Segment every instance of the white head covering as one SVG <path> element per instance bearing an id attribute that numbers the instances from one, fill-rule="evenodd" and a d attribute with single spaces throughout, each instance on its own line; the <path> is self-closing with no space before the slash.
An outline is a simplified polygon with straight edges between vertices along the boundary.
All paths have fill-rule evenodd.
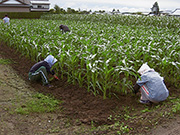
<path id="1" fill-rule="evenodd" d="M 151 69 L 147 64 L 146 62 L 145 64 L 143 64 L 137 72 L 142 75 L 143 74 L 148 71 L 153 70 L 154 72 L 154 69 Z"/>
<path id="2" fill-rule="evenodd" d="M 54 56 L 50 55 L 49 55 L 43 60 L 46 61 L 50 66 L 51 68 L 57 61 L 56 57 L 55 59 Z"/>

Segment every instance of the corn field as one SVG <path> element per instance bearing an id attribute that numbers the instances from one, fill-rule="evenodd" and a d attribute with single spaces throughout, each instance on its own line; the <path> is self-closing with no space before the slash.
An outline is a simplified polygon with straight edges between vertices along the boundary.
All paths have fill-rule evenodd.
<path id="1" fill-rule="evenodd" d="M 170 17 L 161 17 L 133 16 L 111 15 L 46 15 L 39 19 L 30 20 L 26 19 L 12 20 L 10 26 L 0 23 L 0 40 L 4 42 L 11 47 L 13 47 L 27 57 L 34 61 L 39 61 L 46 57 L 49 53 L 53 55 L 59 60 L 54 66 L 62 79 L 66 76 L 68 83 L 77 84 L 81 87 L 85 87 L 95 95 L 102 93 L 104 98 L 109 97 L 114 91 L 126 93 L 130 90 L 138 77 L 137 71 L 143 63 L 147 62 L 149 66 L 157 71 L 169 82 L 177 87 L 180 87 L 180 22 L 180 18 Z M 62 33 L 59 28 L 60 24 L 65 24 L 70 28 L 71 32 L 63 34 Z"/>

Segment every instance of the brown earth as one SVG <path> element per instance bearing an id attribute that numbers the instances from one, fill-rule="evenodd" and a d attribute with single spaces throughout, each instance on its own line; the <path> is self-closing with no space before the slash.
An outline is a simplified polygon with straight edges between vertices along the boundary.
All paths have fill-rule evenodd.
<path id="1" fill-rule="evenodd" d="M 146 134 L 149 135 L 180 135 L 180 118 L 178 117 L 177 116 L 176 120 L 171 120 L 161 125 L 159 125 L 156 129 L 150 130 L 152 131 Z"/>
<path id="2" fill-rule="evenodd" d="M 87 92 L 87 90 L 74 85 L 68 84 L 65 79 L 58 81 L 52 81 L 51 84 L 55 86 L 52 90 L 44 87 L 40 84 L 34 83 L 30 83 L 27 76 L 29 70 L 34 63 L 29 59 L 21 55 L 21 54 L 1 43 L 0 48 L 0 54 L 1 58 L 8 59 L 12 60 L 14 62 L 9 64 L 12 69 L 6 68 L 8 66 L 1 65 L 0 69 L 0 73 L 2 73 L 1 84 L 5 82 L 5 86 L 10 87 L 17 91 L 22 90 L 23 99 L 25 99 L 27 93 L 31 93 L 29 90 L 46 94 L 52 94 L 56 98 L 62 100 L 63 111 L 59 112 L 44 114 L 33 114 L 22 116 L 24 115 L 7 114 L 8 110 L 4 109 L 4 105 L 6 106 L 12 99 L 5 98 L 0 100 L 0 112 L 1 124 L 0 128 L 4 130 L 0 130 L 2 134 L 51 134 L 52 130 L 54 134 L 113 134 L 120 129 L 113 129 L 113 132 L 109 128 L 103 131 L 99 130 L 95 132 L 88 132 L 92 127 L 92 122 L 95 127 L 106 125 L 110 125 L 114 124 L 115 120 L 110 120 L 107 118 L 111 115 L 116 116 L 114 115 L 124 116 L 128 112 L 130 117 L 135 115 L 138 117 L 133 119 L 129 122 L 121 116 L 118 121 L 126 123 L 131 129 L 129 133 L 132 134 L 147 134 L 147 132 L 154 134 L 154 130 L 151 131 L 149 130 L 158 125 L 153 123 L 149 123 L 147 120 L 157 121 L 160 124 L 167 122 L 174 117 L 168 116 L 165 118 L 157 118 L 158 111 L 152 114 L 148 112 L 141 114 L 139 110 L 151 109 L 158 108 L 154 105 L 148 107 L 140 104 L 138 101 L 139 96 L 135 96 L 131 93 L 127 95 L 118 94 L 110 99 L 103 100 L 101 96 L 95 96 L 92 94 Z M 166 84 L 169 90 L 172 94 L 173 98 L 176 98 L 178 91 L 178 89 L 167 83 Z M 1 85 L 0 97 L 5 97 L 8 92 L 7 88 L 3 92 L 3 87 Z M 9 91 L 10 97 L 14 97 L 12 91 Z M 65 127 L 68 120 L 71 126 Z M 82 128 L 88 130 L 86 133 L 82 132 Z M 163 102 L 159 104 L 163 106 Z M 164 108 L 160 108 L 161 112 Z M 53 121 L 53 124 L 50 122 L 47 121 Z M 18 87 L 19 83 L 21 85 Z M 168 111 L 169 108 L 165 110 Z M 131 110 L 133 114 L 131 114 Z M 167 129 L 169 129 L 166 125 Z M 49 131 L 51 128 L 51 132 Z M 54 131 L 56 128 L 56 132 Z"/>

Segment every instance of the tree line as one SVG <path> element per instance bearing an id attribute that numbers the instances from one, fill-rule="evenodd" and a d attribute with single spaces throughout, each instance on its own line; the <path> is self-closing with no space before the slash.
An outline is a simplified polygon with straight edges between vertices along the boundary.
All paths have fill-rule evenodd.
<path id="1" fill-rule="evenodd" d="M 57 5 L 56 4 L 52 10 L 51 8 L 49 12 L 59 14 L 88 14 L 93 13 L 91 14 L 96 13 L 103 13 L 107 12 L 104 10 L 100 10 L 92 12 L 92 10 L 87 11 L 85 10 L 81 10 L 80 8 L 77 10 L 73 9 L 69 7 L 66 9 L 68 10 L 66 10 L 62 8 Z M 120 13 L 119 9 L 116 10 L 114 9 L 113 8 L 112 13 Z"/>
<path id="2" fill-rule="evenodd" d="M 77 10 L 73 9 L 69 7 L 68 6 L 67 10 L 64 9 L 60 7 L 56 4 L 52 10 L 51 8 L 49 12 L 57 14 L 83 14 L 98 13 L 105 13 L 105 10 L 101 10 L 92 12 L 91 10 L 87 11 L 85 10 L 81 10 L 80 8 Z M 150 8 L 151 10 L 152 11 L 148 14 L 160 15 L 160 10 L 159 6 L 157 2 L 154 3 L 152 8 Z M 112 12 L 113 13 L 120 13 L 120 11 L 118 8 L 117 10 L 113 9 Z"/>

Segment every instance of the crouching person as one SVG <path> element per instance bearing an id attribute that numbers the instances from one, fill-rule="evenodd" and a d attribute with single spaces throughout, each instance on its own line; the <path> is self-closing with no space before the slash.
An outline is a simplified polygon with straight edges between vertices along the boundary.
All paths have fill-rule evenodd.
<path id="1" fill-rule="evenodd" d="M 61 24 L 59 27 L 61 31 L 62 29 L 62 34 L 66 32 L 70 32 L 70 28 L 69 30 L 68 26 L 64 25 Z"/>
<path id="2" fill-rule="evenodd" d="M 52 67 L 57 61 L 56 57 L 55 59 L 54 56 L 50 55 L 48 55 L 44 60 L 37 63 L 32 66 L 29 72 L 28 76 L 30 81 L 34 82 L 38 81 L 42 81 L 43 85 L 48 87 L 50 88 L 53 86 L 49 84 L 48 78 L 48 74 L 49 74 L 53 75 L 55 79 L 59 80 L 59 79 L 55 74 L 54 70 L 51 70 Z"/>
<path id="3" fill-rule="evenodd" d="M 133 92 L 136 94 L 140 89 L 141 94 L 140 103 L 147 104 L 154 103 L 158 103 L 158 102 L 166 100 L 169 95 L 169 92 L 164 83 L 164 81 L 163 77 L 160 76 L 159 73 L 158 73 L 152 69 L 146 64 L 143 64 L 138 71 L 138 72 L 141 76 L 137 81 L 133 88 Z"/>

